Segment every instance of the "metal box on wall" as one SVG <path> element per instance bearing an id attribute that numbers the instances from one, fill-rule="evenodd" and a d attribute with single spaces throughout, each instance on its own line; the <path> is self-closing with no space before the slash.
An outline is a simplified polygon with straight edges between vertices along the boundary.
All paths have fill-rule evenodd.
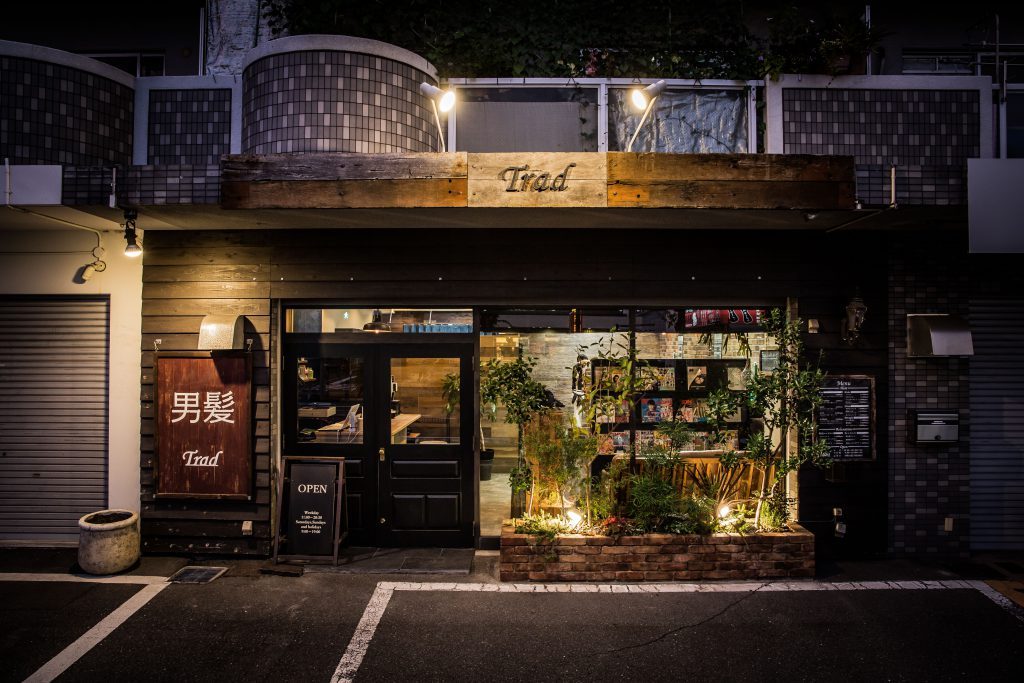
<path id="1" fill-rule="evenodd" d="M 915 428 L 914 433 L 914 443 L 956 443 L 959 439 L 959 415 L 955 412 L 927 412 L 921 411 L 913 414 Z"/>

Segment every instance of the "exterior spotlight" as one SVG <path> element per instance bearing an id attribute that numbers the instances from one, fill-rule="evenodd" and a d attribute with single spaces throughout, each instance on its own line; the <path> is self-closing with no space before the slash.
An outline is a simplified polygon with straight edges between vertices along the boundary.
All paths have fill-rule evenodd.
<path id="1" fill-rule="evenodd" d="M 442 152 L 446 151 L 444 137 L 438 114 L 438 108 L 442 112 L 447 113 L 454 107 L 455 101 L 455 94 L 454 90 L 443 91 L 439 88 L 423 81 L 420 86 L 420 93 L 430 99 L 433 110 Z"/>
<path id="2" fill-rule="evenodd" d="M 643 111 L 642 117 L 633 135 L 628 142 L 625 152 L 630 152 L 637 137 L 652 109 L 655 101 L 660 94 L 665 91 L 667 84 L 663 79 L 649 85 L 642 89 L 634 89 L 631 93 L 631 100 L 634 107 Z"/>
<path id="3" fill-rule="evenodd" d="M 124 223 L 126 246 L 124 253 L 126 256 L 134 258 L 142 255 L 142 248 L 138 241 L 136 233 L 136 227 L 137 211 L 133 209 L 125 209 L 124 214 Z"/>
<path id="4" fill-rule="evenodd" d="M 666 89 L 667 85 L 665 80 L 660 80 L 649 85 L 642 89 L 633 89 L 631 92 L 631 102 L 635 108 L 642 111 L 646 109 L 651 103 L 655 99 Z"/>
<path id="5" fill-rule="evenodd" d="M 725 504 L 720 507 L 718 511 L 718 517 L 721 519 L 728 517 L 731 512 L 731 508 L 729 504 Z"/>

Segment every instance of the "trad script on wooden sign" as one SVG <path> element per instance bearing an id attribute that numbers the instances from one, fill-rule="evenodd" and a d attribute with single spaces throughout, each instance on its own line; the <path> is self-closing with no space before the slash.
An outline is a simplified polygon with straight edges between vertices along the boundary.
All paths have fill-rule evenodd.
<path id="1" fill-rule="evenodd" d="M 250 499 L 252 492 L 252 440 L 251 355 L 243 352 L 219 352 L 215 354 L 200 352 L 193 354 L 157 354 L 155 381 L 157 497 Z"/>
<path id="2" fill-rule="evenodd" d="M 603 207 L 607 205 L 607 163 L 605 153 L 469 153 L 468 158 L 469 167 L 468 186 L 469 190 L 468 205 L 472 207 Z"/>

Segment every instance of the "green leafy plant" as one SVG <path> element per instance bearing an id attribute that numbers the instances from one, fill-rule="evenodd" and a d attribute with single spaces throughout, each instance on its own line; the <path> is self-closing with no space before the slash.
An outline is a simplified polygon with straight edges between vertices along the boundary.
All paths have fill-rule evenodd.
<path id="1" fill-rule="evenodd" d="M 599 373 L 595 368 L 595 378 L 584 392 L 579 405 L 584 418 L 584 423 L 592 426 L 597 424 L 599 418 L 615 421 L 623 404 L 632 410 L 636 400 L 643 391 L 645 376 L 642 370 L 646 367 L 646 362 L 638 358 L 635 348 L 631 345 L 628 334 L 613 334 L 600 338 L 594 342 L 577 347 L 577 354 L 590 357 L 592 366 L 601 369 Z"/>
<path id="2" fill-rule="evenodd" d="M 529 490 L 533 483 L 533 475 L 532 470 L 526 463 L 518 463 L 509 471 L 509 485 L 514 493 L 521 493 Z"/>
<path id="3" fill-rule="evenodd" d="M 453 414 L 460 403 L 461 382 L 460 375 L 455 373 L 446 374 L 442 381 L 441 394 L 444 401 L 443 408 L 444 413 L 449 417 Z"/>
<path id="4" fill-rule="evenodd" d="M 757 503 L 753 522 L 759 527 L 765 502 L 783 491 L 787 475 L 805 465 L 821 466 L 827 463 L 827 443 L 815 437 L 814 423 L 816 410 L 821 401 L 820 390 L 824 374 L 815 364 L 805 363 L 801 334 L 802 322 L 798 319 L 790 320 L 777 308 L 767 314 L 764 323 L 765 332 L 775 338 L 779 353 L 778 367 L 770 373 L 763 373 L 756 369 L 747 373 L 747 386 L 738 403 L 748 408 L 752 415 L 761 416 L 753 423 L 759 426 L 748 436 L 746 450 L 742 455 L 760 472 L 761 488 L 755 496 Z M 727 438 L 723 415 L 738 404 L 724 396 L 718 402 L 708 399 L 713 438 L 723 443 Z M 726 453 L 722 464 L 736 461 L 740 453 Z"/>
<path id="5" fill-rule="evenodd" d="M 523 458 L 522 441 L 523 425 L 530 421 L 534 415 L 546 408 L 547 398 L 545 386 L 532 378 L 532 373 L 537 361 L 527 357 L 506 361 L 492 359 L 482 366 L 481 372 L 480 395 L 483 414 L 493 421 L 496 417 L 496 409 L 499 402 L 506 409 L 505 422 L 516 425 L 518 433 L 518 453 L 517 464 L 510 476 L 509 482 L 513 492 L 518 493 L 528 490 L 532 481 L 532 471 Z"/>
<path id="6" fill-rule="evenodd" d="M 564 516 L 566 504 L 575 502 L 585 490 L 582 485 L 586 477 L 586 473 L 597 451 L 598 438 L 564 420 L 551 430 L 537 430 L 544 438 L 537 439 L 535 443 L 528 442 L 527 448 L 537 463 L 537 475 L 538 495 L 541 499 L 554 497 L 561 512 Z"/>

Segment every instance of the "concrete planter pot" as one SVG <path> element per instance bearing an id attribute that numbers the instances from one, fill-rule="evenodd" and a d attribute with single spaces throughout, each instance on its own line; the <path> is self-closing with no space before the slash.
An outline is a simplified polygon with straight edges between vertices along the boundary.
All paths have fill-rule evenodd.
<path id="1" fill-rule="evenodd" d="M 140 535 L 138 514 L 129 510 L 110 509 L 91 513 L 79 519 L 80 534 L 78 553 L 78 564 L 86 573 L 98 575 L 112 574 L 126 570 L 136 563 L 140 556 Z"/>

